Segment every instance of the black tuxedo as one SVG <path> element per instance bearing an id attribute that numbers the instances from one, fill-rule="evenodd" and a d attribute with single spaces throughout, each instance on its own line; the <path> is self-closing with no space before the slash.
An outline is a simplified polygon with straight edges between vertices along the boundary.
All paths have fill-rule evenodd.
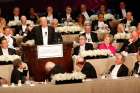
<path id="1" fill-rule="evenodd" d="M 136 20 L 133 19 L 130 24 L 130 26 L 136 26 L 137 24 Z M 122 21 L 121 19 L 121 23 L 126 24 L 127 23 L 127 19 L 123 19 Z"/>
<path id="2" fill-rule="evenodd" d="M 129 76 L 128 75 L 128 68 L 123 64 L 122 64 L 119 69 L 117 73 L 117 77 Z M 109 71 L 109 73 L 111 73 L 115 66 L 116 65 L 112 65 Z"/>
<path id="3" fill-rule="evenodd" d="M 115 13 L 115 17 L 118 19 L 123 19 L 123 17 L 122 10 L 120 9 L 116 9 Z M 125 9 L 126 13 L 128 12 L 128 9 Z"/>
<path id="4" fill-rule="evenodd" d="M 42 30 L 41 26 L 37 26 L 33 28 L 30 36 L 32 36 L 28 39 L 32 39 L 35 40 L 35 44 L 38 45 L 43 45 L 43 41 Z M 58 38 L 53 28 L 48 26 L 48 44 L 55 44 L 59 42 L 57 42 L 58 40 L 57 41 Z"/>
<path id="5" fill-rule="evenodd" d="M 25 32 L 23 32 L 23 28 L 22 28 L 22 25 L 19 26 L 16 26 L 16 29 L 15 29 L 16 30 L 15 32 L 14 35 L 19 34 L 19 35 L 23 35 L 24 33 L 27 33 L 26 29 L 25 29 Z M 26 28 L 27 28 L 27 27 Z"/>
<path id="6" fill-rule="evenodd" d="M 138 72 L 139 68 L 139 62 L 136 62 L 133 69 L 132 74 L 135 74 L 133 73 L 138 74 L 140 75 L 140 72 Z"/>
<path id="7" fill-rule="evenodd" d="M 23 83 L 25 82 L 25 76 L 27 75 L 24 75 L 24 69 L 23 72 L 17 71 L 19 70 L 14 68 L 11 75 L 11 83 L 12 83 L 18 84 L 18 82 L 20 79 L 22 84 Z"/>
<path id="8" fill-rule="evenodd" d="M 125 40 L 123 45 L 121 49 L 120 48 L 120 53 L 122 51 L 126 51 L 130 53 L 136 53 L 137 52 L 139 47 L 140 47 L 140 39 L 138 39 L 138 40 L 130 44 L 129 45 L 129 41 L 127 40 Z"/>
<path id="9" fill-rule="evenodd" d="M 92 38 L 92 42 L 99 42 L 97 34 L 93 32 L 90 32 L 91 38 Z M 81 34 L 84 35 L 86 38 L 86 33 Z"/>
<path id="10" fill-rule="evenodd" d="M 86 43 L 85 46 L 85 50 L 93 50 L 93 45 L 89 43 Z M 73 56 L 74 55 L 78 55 L 80 51 L 80 46 L 78 46 L 74 48 Z"/>
<path id="11" fill-rule="evenodd" d="M 75 20 L 76 19 L 76 15 L 75 17 L 74 13 L 69 14 L 72 16 L 69 16 L 73 19 L 71 20 Z M 66 13 L 64 13 L 61 18 L 63 18 L 67 19 L 67 17 Z"/>
<path id="12" fill-rule="evenodd" d="M 98 30 L 98 22 L 100 21 L 96 20 L 94 21 L 92 21 L 92 30 L 94 31 Z M 108 25 L 109 27 L 109 25 L 108 21 L 104 21 L 104 23 Z"/>
<path id="13" fill-rule="evenodd" d="M 16 53 L 16 51 L 14 49 L 8 48 L 9 55 L 15 55 Z M 0 55 L 3 55 L 2 48 L 0 46 Z"/>
<path id="14" fill-rule="evenodd" d="M 89 62 L 85 62 L 85 63 L 81 71 L 82 73 L 86 75 L 86 78 L 97 78 L 96 70 L 95 69 Z"/>

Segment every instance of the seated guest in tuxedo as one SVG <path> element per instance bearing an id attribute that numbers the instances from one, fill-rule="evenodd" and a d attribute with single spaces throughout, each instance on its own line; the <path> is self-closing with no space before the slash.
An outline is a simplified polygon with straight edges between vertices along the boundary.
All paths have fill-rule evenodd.
<path id="1" fill-rule="evenodd" d="M 137 54 L 137 63 L 136 61 L 134 67 L 132 71 L 132 75 L 135 74 L 136 74 L 140 75 L 140 49 L 139 47 Z"/>
<path id="2" fill-rule="evenodd" d="M 119 3 L 119 7 L 120 8 L 116 9 L 116 14 L 115 15 L 117 19 L 122 19 L 126 18 L 126 15 L 128 10 L 126 6 L 125 1 L 124 3 L 123 1 Z"/>
<path id="3" fill-rule="evenodd" d="M 104 14 L 98 14 L 98 20 L 92 21 L 92 30 L 95 31 L 101 28 L 104 28 L 108 26 L 108 24 L 105 20 L 104 22 Z"/>
<path id="4" fill-rule="evenodd" d="M 62 17 L 67 21 L 70 21 L 75 20 L 75 16 L 74 15 L 71 7 L 70 6 L 66 6 L 65 12 Z"/>
<path id="5" fill-rule="evenodd" d="M 98 9 L 97 14 L 107 14 L 108 12 L 107 8 L 103 3 L 101 6 L 100 4 L 99 11 Z"/>
<path id="6" fill-rule="evenodd" d="M 11 28 L 7 26 L 3 29 L 4 31 L 4 33 L 2 37 L 0 38 L 5 38 L 8 42 L 8 46 L 9 48 L 13 48 L 16 47 L 16 40 L 13 36 L 13 32 Z"/>
<path id="7" fill-rule="evenodd" d="M 93 45 L 90 43 L 86 43 L 86 37 L 84 35 L 80 35 L 79 38 L 79 46 L 75 47 L 73 53 L 73 55 L 79 55 L 80 53 L 81 52 L 87 50 L 93 50 Z"/>
<path id="8" fill-rule="evenodd" d="M 33 25 L 32 21 L 30 24 L 29 24 L 28 24 L 27 19 L 27 17 L 23 15 L 22 15 L 20 19 L 21 21 L 21 25 L 17 26 L 16 29 L 15 35 L 18 34 L 22 36 L 23 35 L 27 34 L 27 25 L 28 25 L 32 24 L 30 25 Z"/>
<path id="9" fill-rule="evenodd" d="M 7 39 L 3 38 L 0 38 L 0 47 L 1 45 L 0 50 L 0 55 L 15 55 L 16 53 L 15 49 L 9 48 L 8 47 L 8 43 Z"/>
<path id="10" fill-rule="evenodd" d="M 112 41 L 113 38 L 112 35 L 108 34 L 105 34 L 104 37 L 104 41 L 100 44 L 98 45 L 98 49 L 107 49 L 111 51 L 113 55 L 114 54 L 116 53 L 116 46 L 115 48 L 112 44 L 113 39 Z"/>
<path id="11" fill-rule="evenodd" d="M 20 59 L 17 59 L 13 61 L 13 66 L 14 66 L 11 76 L 11 83 L 18 84 L 19 80 L 21 80 L 21 83 L 25 83 L 25 82 L 27 78 L 26 79 L 27 75 L 28 69 L 27 71 L 26 67 Z"/>
<path id="12" fill-rule="evenodd" d="M 13 11 L 13 15 L 9 17 L 8 16 L 8 21 L 13 21 L 11 20 L 18 21 L 20 20 L 20 8 L 18 7 L 14 7 Z"/>
<path id="13" fill-rule="evenodd" d="M 140 47 L 140 40 L 138 36 L 138 33 L 135 31 L 133 31 L 131 35 L 131 38 L 128 40 L 124 41 L 124 43 L 120 50 L 120 52 L 123 51 L 127 51 L 129 53 L 136 53 L 138 51 L 138 47 Z"/>
<path id="14" fill-rule="evenodd" d="M 57 44 L 58 43 L 57 40 L 58 42 L 57 37 L 55 33 L 54 28 L 53 28 L 49 26 L 48 25 L 47 18 L 45 17 L 40 17 L 40 21 L 39 19 L 40 23 L 40 25 L 33 28 L 31 32 L 31 35 L 29 39 L 31 39 L 35 40 L 35 44 L 38 45 L 44 45 L 53 44 Z"/>
<path id="15" fill-rule="evenodd" d="M 50 24 L 52 19 L 57 18 L 57 16 L 55 12 L 54 11 L 52 6 L 48 6 L 46 9 L 46 13 L 44 14 L 45 18 L 46 16 L 49 24 Z"/>
<path id="16" fill-rule="evenodd" d="M 128 71 L 129 73 L 127 66 L 126 67 L 123 63 L 125 62 L 125 57 L 121 54 L 117 54 L 115 55 L 116 59 L 115 64 L 114 66 L 113 64 L 109 70 L 109 75 L 110 73 L 111 77 L 119 77 L 128 76 Z"/>
<path id="17" fill-rule="evenodd" d="M 76 70 L 77 72 L 81 72 L 86 75 L 86 78 L 97 78 L 96 70 L 95 69 L 90 63 L 85 61 L 84 58 L 80 57 L 78 57 L 76 63 Z"/>
<path id="18" fill-rule="evenodd" d="M 46 76 L 46 80 L 47 78 L 50 82 L 51 79 L 51 76 L 56 75 L 54 74 L 64 73 L 64 72 L 63 68 L 59 65 L 52 62 L 48 62 L 45 64 L 45 68 L 47 75 Z"/>
<path id="19" fill-rule="evenodd" d="M 29 10 L 28 19 L 32 21 L 36 24 L 38 20 L 38 15 L 35 10 L 34 8 L 30 8 Z"/>
<path id="20" fill-rule="evenodd" d="M 99 41 L 98 38 L 97 34 L 93 32 L 92 33 L 92 28 L 90 24 L 85 24 L 84 28 L 84 32 L 86 32 L 81 35 L 83 35 L 87 38 L 87 42 L 91 43 L 94 42 L 98 42 Z"/>
<path id="21" fill-rule="evenodd" d="M 59 24 L 57 19 L 53 19 L 51 22 L 50 26 L 54 28 L 57 39 L 56 38 L 57 41 L 55 42 L 62 43 L 63 41 L 62 36 L 60 32 L 57 30 L 58 24 Z"/>
<path id="22" fill-rule="evenodd" d="M 81 4 L 80 9 L 80 13 L 78 13 L 84 15 L 86 20 L 89 20 L 91 15 L 94 14 L 89 10 L 87 10 L 87 6 L 85 4 Z"/>
<path id="23" fill-rule="evenodd" d="M 134 26 L 138 25 L 137 24 L 136 20 L 133 18 L 133 15 L 131 11 L 128 11 L 126 15 L 126 18 L 122 20 L 121 19 L 121 23 L 125 24 L 126 31 L 127 30 L 129 30 L 129 27 Z"/>

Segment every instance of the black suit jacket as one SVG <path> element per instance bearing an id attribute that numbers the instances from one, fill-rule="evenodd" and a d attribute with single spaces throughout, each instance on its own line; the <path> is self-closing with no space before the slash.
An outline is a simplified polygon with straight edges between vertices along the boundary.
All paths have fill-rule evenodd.
<path id="1" fill-rule="evenodd" d="M 16 53 L 16 51 L 14 49 L 8 48 L 9 55 L 15 55 Z M 3 55 L 2 48 L 0 46 L 0 55 Z"/>
<path id="2" fill-rule="evenodd" d="M 99 42 L 97 34 L 93 32 L 90 33 L 92 40 L 92 42 Z M 86 36 L 86 33 L 81 34 L 85 36 Z"/>
<path id="3" fill-rule="evenodd" d="M 128 68 L 123 64 L 122 64 L 117 73 L 117 77 L 129 76 L 128 75 Z M 111 73 L 115 66 L 116 65 L 112 65 L 109 71 L 109 73 Z"/>
<path id="4" fill-rule="evenodd" d="M 24 73 L 19 71 L 18 70 L 14 68 L 11 75 L 11 83 L 19 84 L 18 83 L 18 81 L 21 80 L 21 83 L 24 83 L 25 81 Z"/>
<path id="5" fill-rule="evenodd" d="M 115 17 L 118 19 L 123 19 L 123 15 L 121 9 L 116 9 L 115 13 Z M 126 7 L 126 10 L 125 8 L 127 14 L 128 10 Z"/>
<path id="6" fill-rule="evenodd" d="M 140 73 L 138 73 L 139 66 L 139 62 L 136 62 L 132 71 L 132 74 L 136 73 L 134 74 L 139 74 L 140 76 Z"/>
<path id="7" fill-rule="evenodd" d="M 98 20 L 94 20 L 96 21 L 92 21 L 92 30 L 94 31 L 98 30 Z M 103 22 L 109 26 L 109 19 L 108 21 L 105 21 Z"/>
<path id="8" fill-rule="evenodd" d="M 22 27 L 22 25 L 18 25 L 20 26 L 16 26 L 14 35 L 18 34 L 23 35 L 24 33 Z M 26 34 L 26 31 L 25 32 Z"/>
<path id="9" fill-rule="evenodd" d="M 130 24 L 130 26 L 136 26 L 137 24 L 136 20 L 133 19 Z M 126 24 L 127 23 L 127 19 L 123 19 L 122 21 L 121 19 L 121 23 Z"/>
<path id="10" fill-rule="evenodd" d="M 34 27 L 32 31 L 29 39 L 31 39 L 35 40 L 35 44 L 38 45 L 43 45 L 43 41 L 42 30 L 41 26 L 38 26 Z M 56 44 L 58 40 L 57 41 L 58 38 L 53 28 L 48 26 L 48 44 Z"/>
<path id="11" fill-rule="evenodd" d="M 86 78 L 97 78 L 96 70 L 95 69 L 89 62 L 85 62 L 85 63 L 81 71 L 82 73 L 86 75 Z"/>
<path id="12" fill-rule="evenodd" d="M 89 43 L 86 43 L 85 46 L 85 50 L 93 50 L 93 45 Z M 78 46 L 74 48 L 73 56 L 74 55 L 78 55 L 80 51 L 80 46 Z"/>

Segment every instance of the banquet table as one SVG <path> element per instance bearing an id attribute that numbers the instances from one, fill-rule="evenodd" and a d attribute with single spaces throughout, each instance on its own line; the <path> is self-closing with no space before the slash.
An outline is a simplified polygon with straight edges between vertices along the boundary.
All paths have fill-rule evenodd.
<path id="1" fill-rule="evenodd" d="M 44 84 L 35 84 L 35 86 L 30 86 L 24 85 L 20 87 L 16 86 L 18 87 L 8 87 L 6 88 L 0 87 L 0 93 L 140 93 L 140 78 L 128 77 L 124 77 L 126 78 L 110 79 L 95 79 L 91 81 L 86 81 L 82 83 L 70 84 L 55 85 L 50 83 Z"/>

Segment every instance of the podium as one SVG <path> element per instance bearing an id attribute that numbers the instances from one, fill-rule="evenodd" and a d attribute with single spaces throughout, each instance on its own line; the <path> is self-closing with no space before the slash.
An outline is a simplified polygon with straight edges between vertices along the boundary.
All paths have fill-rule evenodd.
<path id="1" fill-rule="evenodd" d="M 39 81 L 44 81 L 46 76 L 45 66 L 46 62 L 51 61 L 55 63 L 60 65 L 63 68 L 65 72 L 72 72 L 73 68 L 72 55 L 72 50 L 73 44 L 71 43 L 63 43 L 63 57 L 49 58 L 44 58 L 38 59 L 37 48 L 37 46 L 22 46 L 23 55 L 23 59 L 25 63 L 26 62 L 29 68 L 29 73 L 32 78 L 36 81 L 41 82 Z"/>

